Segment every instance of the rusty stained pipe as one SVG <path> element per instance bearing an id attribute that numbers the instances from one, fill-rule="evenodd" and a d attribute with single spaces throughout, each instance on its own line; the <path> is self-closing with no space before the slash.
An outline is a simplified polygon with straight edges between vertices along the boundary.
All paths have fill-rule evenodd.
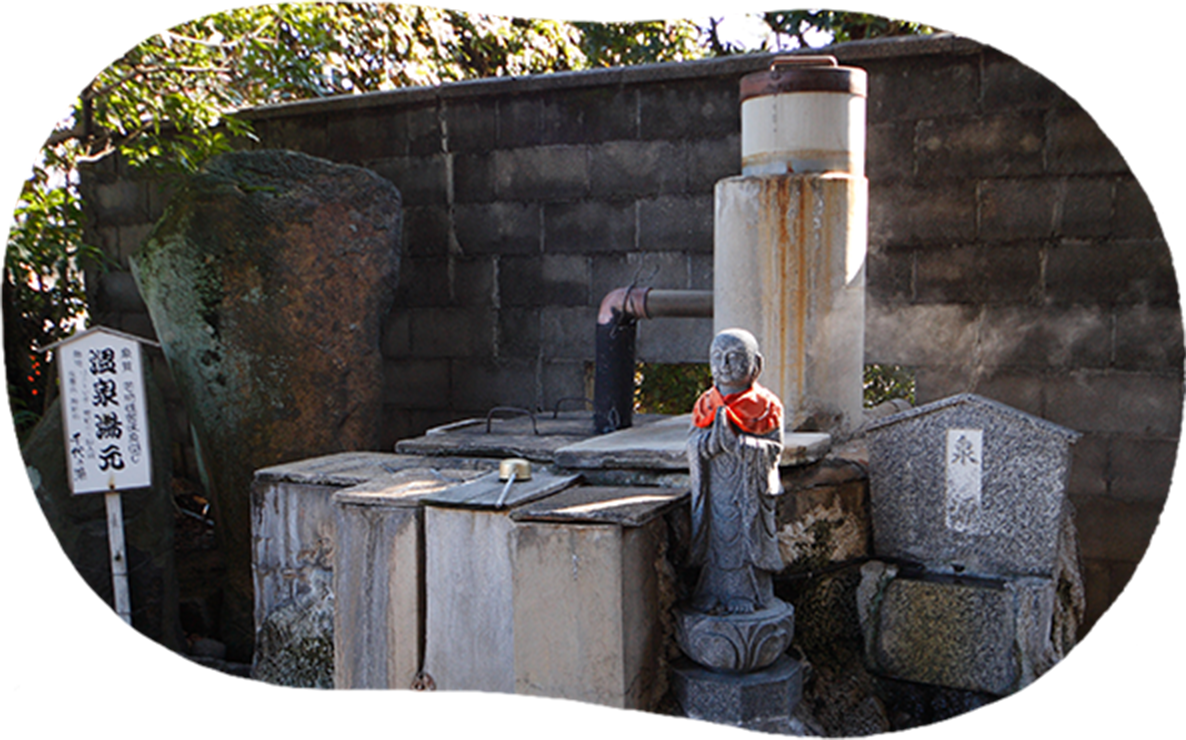
<path id="1" fill-rule="evenodd" d="M 594 421 L 595 433 L 602 434 L 632 426 L 636 332 L 638 319 L 661 317 L 713 317 L 713 291 L 671 290 L 631 287 L 621 287 L 608 292 L 600 304 L 597 323 L 595 351 Z"/>

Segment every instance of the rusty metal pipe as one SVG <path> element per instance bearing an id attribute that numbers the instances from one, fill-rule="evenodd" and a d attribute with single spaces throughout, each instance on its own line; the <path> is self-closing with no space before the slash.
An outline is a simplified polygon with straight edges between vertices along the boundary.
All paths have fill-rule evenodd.
<path id="1" fill-rule="evenodd" d="M 658 317 L 712 317 L 713 291 L 670 290 L 621 287 L 608 292 L 600 304 L 596 330 L 595 353 L 594 417 L 595 433 L 602 434 L 632 426 L 634 385 L 635 347 L 638 319 Z"/>

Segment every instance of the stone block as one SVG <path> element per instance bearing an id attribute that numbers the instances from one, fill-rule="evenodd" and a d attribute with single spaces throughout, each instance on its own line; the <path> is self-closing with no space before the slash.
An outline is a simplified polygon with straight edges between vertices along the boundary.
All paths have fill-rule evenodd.
<path id="1" fill-rule="evenodd" d="M 1160 308 L 1140 304 L 1130 307 L 1118 307 L 1114 310 L 1115 324 L 1114 367 L 1124 370 L 1141 370 L 1157 372 L 1178 372 L 1183 365 L 1183 327 L 1181 313 L 1177 308 Z"/>
<path id="2" fill-rule="evenodd" d="M 120 180 L 112 183 L 100 183 L 89 189 L 97 201 L 94 208 L 103 215 L 103 222 L 112 225 L 137 225 L 145 223 L 148 219 L 147 204 L 147 189 L 145 183 L 141 181 Z"/>
<path id="3" fill-rule="evenodd" d="M 540 340 L 543 347 L 544 355 L 547 359 L 565 359 L 570 360 L 593 359 L 595 351 L 594 343 L 598 308 L 591 306 L 582 306 L 568 307 L 545 305 L 540 311 Z"/>
<path id="4" fill-rule="evenodd" d="M 695 257 L 678 251 L 668 252 L 629 252 L 624 254 L 596 255 L 592 258 L 592 277 L 591 300 L 598 304 L 609 291 L 635 283 L 663 289 L 683 289 L 689 287 L 688 276 L 689 264 Z M 712 255 L 702 255 L 710 272 L 711 279 Z M 705 289 L 711 290 L 712 284 L 710 278 Z"/>
<path id="5" fill-rule="evenodd" d="M 950 116 L 975 112 L 979 109 L 978 78 L 978 58 L 955 56 L 940 61 L 918 58 L 887 60 L 880 63 L 880 73 L 869 75 L 868 108 L 868 121 L 873 124 L 902 119 L 908 120 L 939 116 Z"/>
<path id="6" fill-rule="evenodd" d="M 329 115 L 326 121 L 327 157 L 335 161 L 360 164 L 367 160 L 405 156 L 407 152 L 407 140 L 406 119 L 394 108 L 374 108 L 348 111 Z"/>
<path id="7" fill-rule="evenodd" d="M 140 293 L 131 272 L 110 271 L 100 275 L 97 293 L 95 297 L 96 305 L 101 312 L 119 312 L 148 313 Z"/>
<path id="8" fill-rule="evenodd" d="M 647 251 L 684 251 L 692 253 L 708 253 L 712 251 L 714 205 L 713 196 L 707 195 L 665 196 L 638 201 L 638 248 Z"/>
<path id="9" fill-rule="evenodd" d="M 981 69 L 981 94 L 985 110 L 1042 110 L 1066 104 L 1067 97 L 1055 84 L 1032 69 L 1002 54 L 987 53 Z"/>
<path id="10" fill-rule="evenodd" d="M 537 358 L 540 353 L 540 311 L 539 307 L 525 308 L 515 308 L 511 307 L 498 309 L 498 341 L 497 353 L 498 357 Z"/>
<path id="11" fill-rule="evenodd" d="M 274 118 L 270 119 L 261 139 L 263 144 L 269 149 L 286 149 L 317 157 L 325 157 L 327 153 L 326 120 L 325 114 L 315 114 L 310 116 Z"/>
<path id="12" fill-rule="evenodd" d="M 913 177 L 915 173 L 915 130 L 917 123 L 911 120 L 904 121 L 888 121 L 881 123 L 867 125 L 866 173 L 871 182 L 888 182 Z"/>
<path id="13" fill-rule="evenodd" d="M 712 193 L 716 182 L 723 178 L 737 176 L 741 173 L 740 133 L 733 133 L 726 136 L 706 139 L 697 139 L 686 142 L 687 152 L 687 192 L 694 194 L 705 193 Z"/>
<path id="14" fill-rule="evenodd" d="M 600 198 L 619 198 L 629 196 L 649 196 L 683 192 L 686 187 L 686 147 L 682 143 L 665 141 L 611 141 L 589 147 L 590 196 Z"/>
<path id="15" fill-rule="evenodd" d="M 449 215 L 446 207 L 440 204 L 425 206 L 405 206 L 403 212 L 403 243 L 406 247 L 406 254 L 415 257 L 443 257 L 447 252 L 449 240 Z"/>
<path id="16" fill-rule="evenodd" d="M 1091 174 L 1104 173 L 1127 174 L 1127 168 L 1121 155 L 1090 116 L 1079 107 L 1055 107 L 1047 123 L 1047 170 L 1054 174 Z"/>
<path id="17" fill-rule="evenodd" d="M 865 331 L 866 355 L 869 361 L 918 367 L 941 366 L 950 363 L 953 358 L 971 357 L 975 346 L 979 324 L 979 307 L 959 305 L 922 305 L 890 307 L 874 305 L 867 306 Z"/>
<path id="18" fill-rule="evenodd" d="M 1122 561 L 1135 564 L 1142 558 L 1158 522 L 1163 502 L 1159 501 L 1121 501 L 1110 497 L 1098 496 L 1076 496 L 1073 500 L 1076 512 L 1076 524 L 1083 559 Z"/>
<path id="19" fill-rule="evenodd" d="M 496 180 L 493 154 L 483 151 L 481 152 L 456 154 L 452 156 L 454 197 L 455 203 L 486 203 L 496 200 Z"/>
<path id="20" fill-rule="evenodd" d="M 487 100 L 466 101 L 462 99 L 449 99 L 444 106 L 444 114 L 448 132 L 448 151 L 456 153 L 478 153 L 487 152 L 495 148 L 498 129 L 498 107 Z"/>
<path id="21" fill-rule="evenodd" d="M 918 121 L 916 129 L 917 176 L 925 178 L 950 179 L 956 172 L 961 177 L 1011 177 L 1041 174 L 1043 170 L 1044 118 L 1041 111 L 1030 113 L 1008 113 L 976 117 L 931 119 Z"/>
<path id="22" fill-rule="evenodd" d="M 714 282 L 714 268 L 712 255 L 698 254 L 688 255 L 689 271 L 689 289 L 696 290 L 712 290 Z"/>
<path id="23" fill-rule="evenodd" d="M 153 228 L 153 223 L 123 225 L 118 227 L 119 252 L 118 257 L 121 265 L 130 265 L 130 260 L 133 255 L 140 250 L 144 243 L 151 233 Z"/>
<path id="24" fill-rule="evenodd" d="M 498 125 L 496 137 L 496 146 L 500 149 L 534 146 L 542 143 L 543 121 L 543 97 L 535 94 L 519 94 L 500 100 L 498 104 Z"/>
<path id="25" fill-rule="evenodd" d="M 1112 439 L 1109 495 L 1113 498 L 1126 502 L 1164 503 L 1168 494 L 1179 442 L 1178 438 L 1149 438 L 1118 435 Z"/>
<path id="26" fill-rule="evenodd" d="M 410 351 L 410 315 L 407 310 L 395 309 L 386 318 L 383 325 L 381 337 L 381 351 L 385 359 L 396 359 L 406 356 Z"/>
<path id="27" fill-rule="evenodd" d="M 998 695 L 1010 694 L 1028 685 L 1052 664 L 1048 643 L 1056 596 L 1056 581 L 1046 578 L 1023 578 L 994 581 L 938 577 L 906 577 L 897 575 L 897 568 L 872 560 L 862 567 L 862 579 L 856 598 L 866 645 L 865 657 L 873 672 L 896 679 Z"/>
<path id="28" fill-rule="evenodd" d="M 529 257 L 507 256 L 499 260 L 498 277 L 500 306 L 578 306 L 587 305 L 593 300 L 589 291 L 591 272 L 589 258 L 578 254 L 546 254 Z"/>
<path id="29" fill-rule="evenodd" d="M 1054 368 L 1106 368 L 1111 360 L 1112 323 L 1110 312 L 1098 306 L 1038 307 L 1030 305 L 990 306 L 985 308 L 978 347 L 979 360 L 988 367 L 1023 368 L 1038 371 Z"/>
<path id="30" fill-rule="evenodd" d="M 977 219 L 976 187 L 974 182 L 946 182 L 921 185 L 900 181 L 888 183 L 871 182 L 870 187 L 869 214 L 869 242 L 882 247 L 936 243 L 969 242 L 976 236 Z"/>
<path id="31" fill-rule="evenodd" d="M 563 409 L 568 410 L 579 408 L 592 408 L 593 386 L 593 360 L 547 360 L 542 364 L 541 379 L 543 394 L 542 404 L 544 409 L 552 409 L 562 399 L 587 399 L 587 403 L 583 404 L 570 400 L 565 402 Z"/>
<path id="32" fill-rule="evenodd" d="M 446 203 L 447 197 L 448 162 L 444 154 L 429 156 L 415 156 L 368 160 L 367 167 L 392 183 L 399 189 L 404 205 L 410 206 L 427 205 L 442 205 Z"/>
<path id="33" fill-rule="evenodd" d="M 1068 482 L 1068 495 L 1074 498 L 1086 495 L 1104 495 L 1108 494 L 1111 440 L 1107 435 L 1087 433 L 1073 446 L 1070 478 Z"/>
<path id="34" fill-rule="evenodd" d="M 448 307 L 413 309 L 409 310 L 411 357 L 419 359 L 434 358 L 454 358 L 492 355 L 494 313 L 491 308 L 479 307 Z"/>
<path id="35" fill-rule="evenodd" d="M 810 571 L 866 557 L 871 553 L 872 533 L 869 515 L 868 477 L 854 465 L 844 465 L 829 458 L 809 466 L 785 469 L 781 475 L 786 493 L 778 498 L 776 517 L 779 546 L 786 572 L 796 573 Z"/>
<path id="36" fill-rule="evenodd" d="M 915 250 L 914 299 L 920 303 L 961 303 L 982 304 L 1023 303 L 1042 293 L 1042 249 L 1038 243 L 1020 245 L 960 246 Z"/>
<path id="37" fill-rule="evenodd" d="M 1056 210 L 1060 197 L 1059 182 L 1043 179 L 992 179 L 981 182 L 979 192 L 979 237 L 985 240 L 1010 241 L 1021 239 L 1044 238 L 1054 235 Z"/>
<path id="38" fill-rule="evenodd" d="M 449 275 L 448 260 L 443 257 L 409 257 L 402 260 L 400 274 L 395 296 L 395 305 L 425 307 L 446 305 L 449 301 Z"/>
<path id="39" fill-rule="evenodd" d="M 465 254 L 528 254 L 541 252 L 542 210 L 539 204 L 500 201 L 486 204 L 458 204 L 453 212 L 457 241 Z"/>
<path id="40" fill-rule="evenodd" d="M 444 153 L 444 134 L 442 130 L 441 113 L 437 104 L 435 102 L 406 109 L 404 113 L 407 131 L 409 156 L 429 156 Z M 450 151 L 454 151 L 451 146 Z"/>
<path id="41" fill-rule="evenodd" d="M 735 79 L 708 79 L 672 82 L 639 89 L 638 117 L 639 122 L 638 137 L 643 140 L 662 139 L 670 140 L 723 137 L 736 133 L 740 128 L 740 108 L 738 87 Z"/>
<path id="42" fill-rule="evenodd" d="M 496 289 L 496 275 L 499 258 L 497 255 L 483 255 L 476 257 L 458 257 L 453 260 L 453 276 L 452 295 L 455 303 L 461 306 L 469 306 L 487 308 L 494 308 L 498 300 Z"/>
<path id="43" fill-rule="evenodd" d="M 912 301 L 914 297 L 914 272 L 916 257 L 914 250 L 896 249 L 886 249 L 876 245 L 870 245 L 865 259 L 866 287 L 867 302 L 871 305 L 898 305 Z"/>
<path id="44" fill-rule="evenodd" d="M 1064 241 L 1049 249 L 1045 277 L 1047 298 L 1058 303 L 1077 303 L 1089 298 L 1093 302 L 1108 304 L 1135 304 L 1146 303 L 1156 306 L 1177 307 L 1178 289 L 1172 266 L 1170 253 L 1164 242 L 1157 240 L 1135 241 Z"/>
<path id="45" fill-rule="evenodd" d="M 517 149 L 497 150 L 493 153 L 495 186 L 499 198 L 507 201 L 524 200 L 556 201 L 584 197 L 588 192 L 589 180 L 587 148 L 578 146 L 537 146 Z"/>
<path id="46" fill-rule="evenodd" d="M 1086 238 L 1107 236 L 1112 231 L 1114 181 L 1110 178 L 1068 178 L 1065 182 L 1061 208 L 1057 218 L 1056 231 L 1059 236 L 1071 238 Z"/>
<path id="47" fill-rule="evenodd" d="M 484 414 L 493 406 L 514 406 L 531 409 L 537 405 L 535 382 L 537 371 L 535 358 L 501 358 L 497 360 L 451 360 L 450 367 L 452 382 L 448 407 L 456 410 L 459 414 L 467 412 Z"/>
<path id="48" fill-rule="evenodd" d="M 1116 199 L 1112 225 L 1112 233 L 1116 238 L 1163 239 L 1163 234 L 1154 209 L 1142 187 L 1134 178 L 1124 177 L 1116 181 Z"/>
<path id="49" fill-rule="evenodd" d="M 636 205 L 630 201 L 606 201 L 584 200 L 570 203 L 551 203 L 544 206 L 544 249 L 549 253 L 573 253 L 584 254 L 604 252 L 623 252 L 636 248 Z"/>
<path id="50" fill-rule="evenodd" d="M 793 723 L 791 716 L 802 697 L 803 681 L 803 667 L 799 662 L 784 655 L 772 667 L 754 673 L 735 674 L 710 671 L 683 659 L 673 665 L 672 680 L 677 700 L 686 717 L 754 730 L 788 735 Z"/>
<path id="51" fill-rule="evenodd" d="M 447 359 L 429 360 L 414 360 L 402 359 L 389 359 L 384 362 L 384 402 L 403 408 L 431 409 L 441 407 L 443 399 L 449 398 L 451 387 L 450 363 Z"/>
<path id="52" fill-rule="evenodd" d="M 554 92 L 544 97 L 542 113 L 542 142 L 546 144 L 577 144 L 619 140 L 633 138 L 637 131 L 637 92 L 632 89 L 616 86 L 595 86 Z"/>
<path id="53" fill-rule="evenodd" d="M 962 394 L 886 417 L 867 426 L 874 552 L 877 556 L 917 563 L 933 572 L 993 576 L 1053 576 L 1057 562 L 1059 526 L 1070 462 L 1070 447 L 1080 434 L 978 395 Z"/>
<path id="54" fill-rule="evenodd" d="M 699 363 L 704 361 L 713 337 L 713 323 L 711 318 L 653 318 L 640 323 L 637 336 L 636 356 L 639 361 L 654 363 Z"/>
<path id="55" fill-rule="evenodd" d="M 1120 433 L 1168 437 L 1177 435 L 1181 422 L 1182 386 L 1181 379 L 1148 373 L 1077 370 L 1045 379 L 1046 417 L 1083 432 Z"/>

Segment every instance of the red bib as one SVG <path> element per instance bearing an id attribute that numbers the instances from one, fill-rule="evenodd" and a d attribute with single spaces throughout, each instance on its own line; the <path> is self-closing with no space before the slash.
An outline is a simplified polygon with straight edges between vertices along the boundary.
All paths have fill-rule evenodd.
<path id="1" fill-rule="evenodd" d="M 782 426 L 783 404 L 774 393 L 755 382 L 748 390 L 723 396 L 715 385 L 700 396 L 693 409 L 693 422 L 697 427 L 706 428 L 712 424 L 719 407 L 725 406 L 727 418 L 737 427 L 748 434 L 762 435 Z"/>

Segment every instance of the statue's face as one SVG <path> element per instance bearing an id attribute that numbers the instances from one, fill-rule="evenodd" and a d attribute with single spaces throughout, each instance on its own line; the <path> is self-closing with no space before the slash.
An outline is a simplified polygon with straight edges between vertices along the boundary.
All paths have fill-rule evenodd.
<path id="1" fill-rule="evenodd" d="M 747 389 L 756 378 L 760 370 L 761 360 L 754 341 L 746 341 L 747 337 L 729 333 L 721 333 L 714 340 L 711 346 L 709 360 L 714 382 L 721 390 L 729 393 Z"/>

